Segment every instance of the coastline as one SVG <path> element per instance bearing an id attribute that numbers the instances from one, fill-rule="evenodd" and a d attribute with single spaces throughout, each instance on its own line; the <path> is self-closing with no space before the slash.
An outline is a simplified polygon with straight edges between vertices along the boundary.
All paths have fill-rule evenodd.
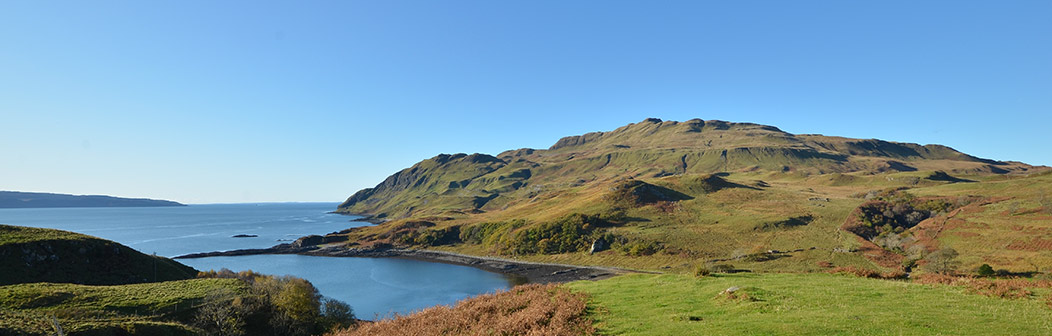
<path id="1" fill-rule="evenodd" d="M 580 280 L 600 280 L 627 273 L 637 273 L 638 271 L 607 267 L 568 265 L 530 262 L 490 257 L 474 256 L 442 251 L 392 248 L 378 249 L 365 249 L 334 246 L 315 246 L 299 247 L 283 244 L 271 248 L 235 250 L 188 254 L 175 257 L 172 259 L 198 258 L 220 256 L 235 256 L 269 254 L 293 254 L 317 256 L 340 257 L 400 258 L 467 266 L 510 276 L 517 283 L 561 283 Z"/>

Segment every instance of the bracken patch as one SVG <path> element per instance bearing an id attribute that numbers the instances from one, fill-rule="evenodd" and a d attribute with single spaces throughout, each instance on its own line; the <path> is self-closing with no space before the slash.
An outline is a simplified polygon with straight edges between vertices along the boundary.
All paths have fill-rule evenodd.
<path id="1" fill-rule="evenodd" d="M 915 278 L 914 282 L 925 284 L 938 284 L 963 287 L 969 292 L 986 296 L 1012 299 L 1025 298 L 1033 295 L 1032 288 L 1052 288 L 1052 281 L 1044 280 L 1031 280 L 1020 278 L 996 279 L 987 279 L 964 276 L 956 276 L 940 274 L 924 274 Z"/>
<path id="2" fill-rule="evenodd" d="M 556 285 L 543 285 L 531 284 L 515 287 L 510 290 L 463 300 L 453 307 L 443 306 L 432 307 L 407 316 L 401 316 L 372 323 L 363 324 L 359 327 L 329 334 L 329 336 L 374 335 L 591 335 L 596 334 L 591 321 L 585 317 L 586 308 L 584 294 L 571 292 Z"/>

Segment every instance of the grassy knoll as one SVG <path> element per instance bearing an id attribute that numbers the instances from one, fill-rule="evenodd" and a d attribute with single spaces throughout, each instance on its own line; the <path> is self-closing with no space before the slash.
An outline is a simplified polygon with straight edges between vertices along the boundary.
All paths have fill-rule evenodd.
<path id="1" fill-rule="evenodd" d="M 0 225 L 0 270 L 0 285 L 33 282 L 49 282 L 111 285 L 187 279 L 193 278 L 197 272 L 192 268 L 166 258 L 147 255 L 118 243 L 86 235 L 60 230 L 4 225 Z"/>
<path id="2" fill-rule="evenodd" d="M 225 292 L 245 292 L 248 285 L 237 279 L 193 279 L 187 280 L 113 286 L 101 286 L 48 283 L 31 283 L 0 286 L 0 332 L 30 335 L 49 335 L 55 333 L 49 318 L 54 316 L 65 331 L 71 334 L 83 333 L 148 335 L 152 334 L 193 335 L 193 329 L 183 324 L 191 320 L 196 309 L 209 294 Z"/>
<path id="3" fill-rule="evenodd" d="M 854 335 L 991 335 L 1038 335 L 1052 333 L 1052 312 L 1041 299 L 1048 291 L 1041 291 L 1033 298 L 1009 300 L 965 293 L 963 288 L 938 285 L 928 285 L 827 274 L 722 274 L 700 278 L 681 275 L 629 275 L 596 282 L 578 282 L 567 284 L 569 288 L 589 294 L 589 317 L 595 319 L 600 333 L 624 335 L 821 335 L 849 334 Z M 733 294 L 722 294 L 730 287 L 739 287 Z"/>

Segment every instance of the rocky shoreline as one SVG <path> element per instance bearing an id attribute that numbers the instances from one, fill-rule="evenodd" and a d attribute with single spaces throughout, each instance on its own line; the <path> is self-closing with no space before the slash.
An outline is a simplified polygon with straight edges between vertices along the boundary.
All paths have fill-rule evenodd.
<path id="1" fill-rule="evenodd" d="M 560 283 L 581 280 L 597 280 L 609 278 L 620 274 L 638 272 L 618 268 L 583 266 L 529 262 L 489 257 L 473 256 L 441 251 L 412 249 L 387 248 L 373 249 L 351 248 L 339 246 L 314 246 L 296 247 L 285 243 L 271 248 L 259 249 L 249 249 L 189 254 L 175 257 L 174 259 L 225 256 L 237 256 L 267 254 L 294 254 L 318 256 L 341 257 L 401 258 L 468 266 L 484 270 L 508 275 L 517 283 Z"/>

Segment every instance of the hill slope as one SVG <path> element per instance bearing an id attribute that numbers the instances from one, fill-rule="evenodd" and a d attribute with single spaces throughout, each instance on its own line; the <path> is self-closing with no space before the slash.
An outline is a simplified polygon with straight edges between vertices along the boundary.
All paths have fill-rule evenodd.
<path id="1" fill-rule="evenodd" d="M 68 207 L 146 207 L 169 206 L 185 206 L 182 204 L 171 201 L 136 198 L 124 198 L 96 195 L 70 195 L 64 194 L 0 191 L 0 208 L 45 208 Z"/>
<path id="2" fill-rule="evenodd" d="M 44 282 L 71 283 L 97 285 L 110 285 L 188 279 L 195 277 L 198 271 L 167 258 L 146 255 L 121 244 L 81 234 L 58 230 L 4 225 L 0 225 L 0 269 L 4 270 L 0 275 L 0 285 L 19 283 Z"/>
<path id="3" fill-rule="evenodd" d="M 563 138 L 548 149 L 518 149 L 494 156 L 482 154 L 439 155 L 394 174 L 375 187 L 357 192 L 339 207 L 338 212 L 368 214 L 388 221 L 376 226 L 349 229 L 321 241 L 340 242 L 354 248 L 417 247 L 481 255 L 499 255 L 536 261 L 611 266 L 686 272 L 700 264 L 720 264 L 753 271 L 820 271 L 836 266 L 864 268 L 880 271 L 912 271 L 930 252 L 947 246 L 961 249 L 962 272 L 986 263 L 1011 272 L 1045 273 L 1052 258 L 1048 248 L 1052 235 L 1045 220 L 1052 211 L 1052 176 L 1046 167 L 981 159 L 941 146 L 786 133 L 774 127 L 753 124 L 694 120 L 679 122 L 650 119 L 613 130 Z"/>
<path id="4" fill-rule="evenodd" d="M 869 173 L 939 170 L 953 174 L 1012 173 L 1026 172 L 1035 168 L 1021 163 L 980 159 L 940 145 L 924 145 L 812 135 L 793 135 L 771 126 L 695 119 L 683 122 L 648 119 L 610 132 L 598 132 L 562 138 L 547 150 L 525 149 L 507 151 L 495 156 L 476 154 L 439 155 L 394 174 L 375 187 L 358 191 L 338 207 L 339 212 L 364 214 L 400 218 L 420 214 L 436 214 L 448 211 L 487 211 L 530 198 L 543 191 L 592 185 L 615 179 L 660 177 L 673 175 L 744 171 L 767 171 L 811 174 L 864 172 Z"/>

